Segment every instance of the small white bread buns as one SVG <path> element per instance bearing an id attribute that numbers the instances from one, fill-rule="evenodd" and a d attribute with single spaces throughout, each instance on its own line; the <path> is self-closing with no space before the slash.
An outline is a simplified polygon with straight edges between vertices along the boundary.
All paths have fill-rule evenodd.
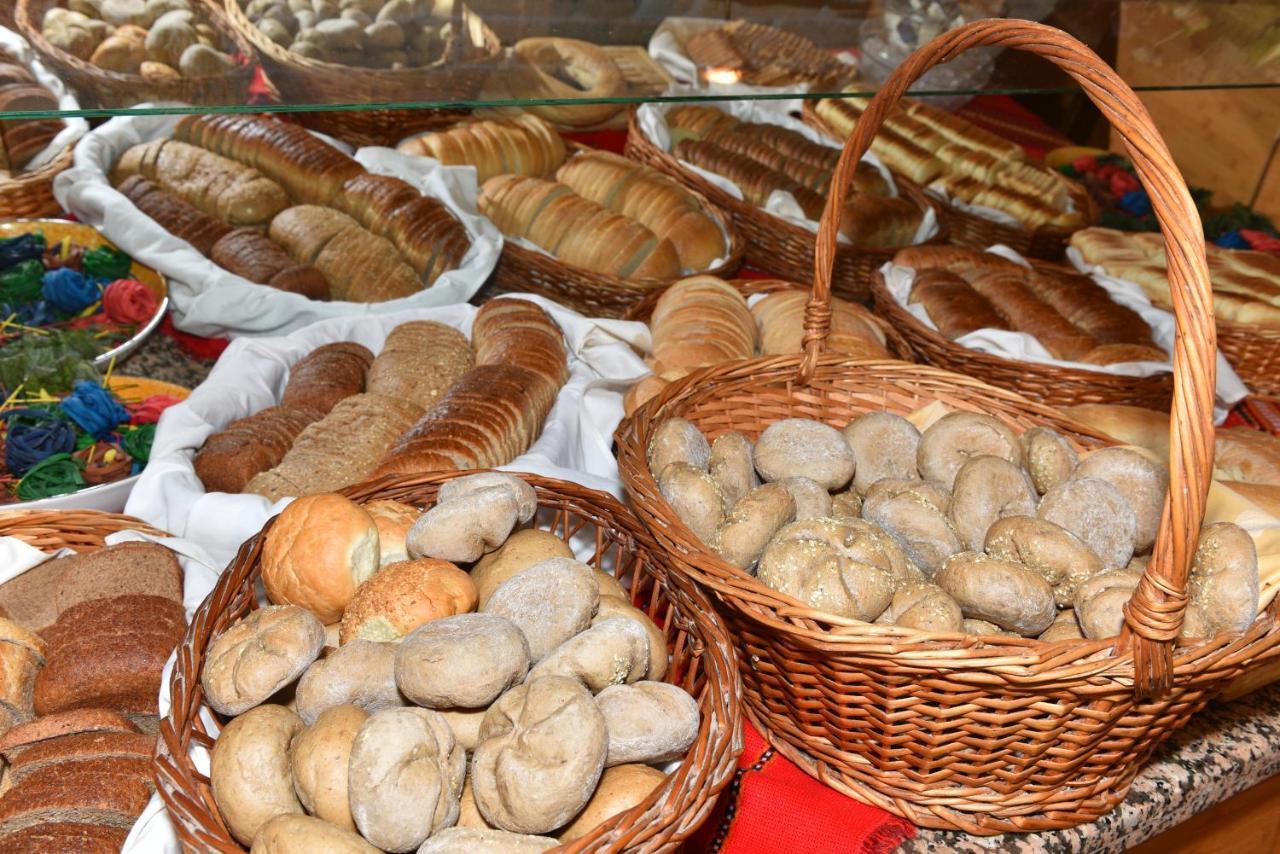
<path id="1" fill-rule="evenodd" d="M 428 839 L 418 850 L 417 854 L 538 854 L 556 846 L 557 840 L 547 837 L 513 833 L 497 829 L 466 827 L 453 827 L 442 831 Z"/>
<path id="2" fill-rule="evenodd" d="M 503 583 L 536 563 L 554 557 L 573 558 L 573 553 L 562 537 L 548 531 L 532 528 L 515 531 L 500 548 L 484 556 L 470 570 L 471 577 L 476 586 L 478 599 L 478 607 L 483 608 L 494 591 Z"/>
<path id="3" fill-rule="evenodd" d="M 404 695 L 416 704 L 436 709 L 485 707 L 526 676 L 530 665 L 529 648 L 521 629 L 505 618 L 493 613 L 465 613 L 428 622 L 414 630 L 394 650 L 395 681 Z"/>
<path id="4" fill-rule="evenodd" d="M 333 494 L 319 494 L 298 498 L 284 509 L 267 532 L 262 555 L 262 579 L 269 599 L 276 604 L 294 604 L 308 609 L 324 624 L 336 622 L 359 586 L 379 570 L 379 537 L 376 523 L 366 511 L 344 496 Z"/>
<path id="5" fill-rule="evenodd" d="M 646 678 L 657 681 L 662 680 L 668 670 L 669 658 L 666 635 L 646 613 L 633 605 L 626 599 L 608 595 L 601 595 L 597 612 L 592 621 L 593 626 L 605 620 L 616 617 L 621 617 L 635 621 L 644 628 L 648 636 L 650 657 Z"/>
<path id="6" fill-rule="evenodd" d="M 644 681 L 629 685 L 617 685 L 604 689 L 595 700 L 604 718 L 608 739 L 607 766 L 631 763 L 657 764 L 682 757 L 696 738 L 700 723 L 700 711 L 694 698 L 678 686 L 661 682 Z"/>
<path id="7" fill-rule="evenodd" d="M 362 836 L 382 851 L 405 852 L 414 850 L 433 833 L 456 822 L 466 771 L 465 751 L 458 744 L 447 722 L 439 713 L 425 709 L 408 707 L 383 710 L 370 716 L 357 733 L 351 751 L 349 767 L 349 800 L 353 817 Z"/>
<path id="8" fill-rule="evenodd" d="M 382 709 L 405 705 L 405 701 L 397 689 L 394 671 L 396 647 L 391 644 L 355 639 L 313 663 L 299 680 L 295 693 L 296 711 L 307 725 L 313 724 L 324 710 L 335 706 L 352 704 L 372 713 Z"/>
<path id="9" fill-rule="evenodd" d="M 442 484 L 437 495 L 437 504 L 450 503 L 463 497 L 493 487 L 502 487 L 509 491 L 516 501 L 517 509 L 517 521 L 522 524 L 528 522 L 537 510 L 537 497 L 533 487 L 516 475 L 497 471 L 490 471 L 459 477 Z"/>
<path id="10" fill-rule="evenodd" d="M 374 520 L 379 536 L 381 566 L 408 559 L 406 539 L 409 530 L 422 514 L 416 507 L 389 499 L 379 499 L 363 504 L 364 508 Z"/>
<path id="11" fill-rule="evenodd" d="M 378 854 L 378 850 L 370 845 L 355 832 L 335 826 L 327 821 L 303 815 L 281 815 L 266 823 L 260 830 L 250 850 L 251 854 L 314 854 L 321 851 L 327 854 Z"/>
<path id="12" fill-rule="evenodd" d="M 291 748 L 291 769 L 294 789 L 307 812 L 339 827 L 355 832 L 356 827 L 350 812 L 348 788 L 349 757 L 356 734 L 369 716 L 365 710 L 354 705 L 341 705 L 328 708 L 294 738 Z"/>
<path id="13" fill-rule="evenodd" d="M 606 768 L 594 794 L 586 806 L 570 825 L 559 832 L 560 842 L 569 842 L 586 835 L 602 823 L 644 801 L 654 790 L 665 782 L 666 775 L 654 768 L 641 764 L 629 764 Z"/>
<path id="14" fill-rule="evenodd" d="M 594 624 L 549 652 L 529 673 L 531 679 L 552 675 L 567 676 L 579 680 L 594 694 L 609 686 L 636 682 L 646 676 L 649 662 L 649 635 L 639 623 L 622 617 L 615 617 Z"/>
<path id="15" fill-rule="evenodd" d="M 475 588 L 468 574 L 447 561 L 423 558 L 391 564 L 361 586 L 344 613 L 340 629 L 340 641 L 344 645 L 357 638 L 385 642 L 399 640 L 423 623 L 472 610 L 476 602 Z"/>
<path id="16" fill-rule="evenodd" d="M 325 628 L 314 615 L 299 606 L 282 605 L 261 607 L 234 623 L 213 641 L 208 650 L 201 676 L 201 683 L 207 703 L 222 715 L 238 715 L 264 702 L 277 691 L 291 683 L 315 661 L 325 644 Z"/>
<path id="17" fill-rule="evenodd" d="M 407 536 L 407 549 L 413 558 L 425 557 L 462 563 L 472 562 L 503 544 L 518 521 L 519 505 L 516 495 L 505 485 L 493 485 L 465 493 L 448 502 L 439 502 L 414 523 Z"/>
<path id="18" fill-rule="evenodd" d="M 598 607 L 599 591 L 592 567 L 578 561 L 566 558 L 553 558 L 538 563 L 505 582 L 492 594 L 483 611 L 506 618 L 518 627 L 527 640 L 531 661 L 536 662 L 552 650 L 588 626 Z"/>
<path id="19" fill-rule="evenodd" d="M 260 828 L 271 819 L 281 814 L 300 814 L 304 811 L 295 793 L 291 775 L 289 750 L 291 741 L 303 728 L 303 722 L 294 712 L 280 705 L 261 705 L 235 718 L 223 728 L 213 747 L 210 768 L 211 788 L 215 802 L 229 830 L 236 840 L 247 846 L 252 844 Z"/>
<path id="20" fill-rule="evenodd" d="M 577 681 L 566 677 L 550 676 L 529 681 L 509 691 L 492 706 L 484 719 L 472 765 L 473 792 L 481 815 L 490 825 L 517 833 L 543 834 L 565 825 L 584 807 L 594 792 L 603 770 L 608 744 L 605 720 L 590 693 Z"/>

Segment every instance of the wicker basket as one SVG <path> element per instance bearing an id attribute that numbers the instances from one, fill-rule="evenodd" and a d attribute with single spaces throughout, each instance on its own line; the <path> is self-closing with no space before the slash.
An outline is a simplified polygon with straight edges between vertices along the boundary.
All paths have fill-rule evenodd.
<path id="1" fill-rule="evenodd" d="M 697 191 L 732 216 L 733 223 L 745 242 L 745 261 L 751 267 L 774 274 L 791 281 L 805 281 L 811 276 L 814 266 L 814 234 L 799 225 L 789 222 L 726 192 L 682 165 L 677 159 L 650 141 L 637 125 L 635 108 L 630 111 L 626 147 L 627 156 L 674 176 L 684 185 Z M 837 249 L 834 263 L 833 288 L 837 296 L 856 302 L 869 302 L 872 275 L 885 262 L 892 259 L 895 250 L 877 250 L 857 249 L 843 243 Z M 946 229 L 939 205 L 916 185 L 900 176 L 894 176 L 900 191 L 923 209 L 932 206 L 939 212 L 939 232 L 928 243 L 941 243 L 946 237 Z"/>
<path id="2" fill-rule="evenodd" d="M 268 79 L 284 104 L 314 105 L 317 109 L 296 114 L 300 124 L 358 146 L 386 146 L 417 132 L 436 129 L 452 123 L 469 111 L 462 109 L 371 109 L 361 106 L 421 102 L 425 100 L 460 102 L 475 98 L 501 52 L 498 37 L 459 0 L 451 3 L 455 33 L 464 33 L 483 49 L 483 55 L 466 61 L 457 54 L 467 46 L 457 37 L 446 48 L 446 54 L 431 65 L 405 69 L 360 68 L 301 56 L 272 41 L 244 14 L 244 0 L 224 0 L 226 15 L 239 35 L 255 47 Z"/>
<path id="3" fill-rule="evenodd" d="M 52 190 L 54 178 L 60 173 L 72 166 L 74 145 L 69 145 L 50 161 L 41 167 L 32 171 L 19 173 L 11 178 L 0 180 L 0 217 L 8 219 L 52 217 L 60 213 L 62 209 L 54 197 Z"/>
<path id="4" fill-rule="evenodd" d="M 669 416 L 687 417 L 712 438 L 732 429 L 756 437 L 766 425 L 787 417 L 809 417 L 841 426 L 864 411 L 883 410 L 902 413 L 933 401 L 994 415 L 1019 428 L 1048 423 L 1084 445 L 1098 440 L 1044 406 L 968 378 L 931 368 L 818 355 L 827 330 L 836 222 L 823 221 L 804 354 L 711 367 L 674 383 L 626 420 L 617 434 L 620 468 L 637 512 L 666 550 L 673 573 L 684 573 L 711 589 L 739 645 L 746 713 L 780 751 L 827 785 L 927 826 L 984 834 L 1055 829 L 1092 821 L 1119 804 L 1150 753 L 1237 675 L 1280 652 L 1275 603 L 1242 635 L 1223 635 L 1196 646 L 1175 646 L 1185 609 L 1188 568 L 1202 522 L 1213 457 L 1214 328 L 1202 230 L 1185 185 L 1138 98 L 1093 52 L 1057 29 L 1020 21 L 992 20 L 955 28 L 912 55 L 883 86 L 849 140 L 833 182 L 833 212 L 856 163 L 888 111 L 923 72 L 973 46 L 1017 47 L 1051 58 L 1073 77 L 1113 121 L 1128 145 L 1166 234 L 1178 326 L 1169 491 L 1151 563 L 1125 610 L 1125 627 L 1118 639 L 1045 643 L 1034 639 L 936 634 L 824 615 L 764 586 L 709 551 L 664 502 L 644 459 L 654 424 Z"/>
<path id="5" fill-rule="evenodd" d="M 881 273 L 877 270 L 872 287 L 875 310 L 908 339 L 919 361 L 969 376 L 1018 393 L 1030 399 L 1053 406 L 1068 406 L 1088 403 L 1127 404 L 1165 412 L 1170 408 L 1173 391 L 1172 373 L 1164 372 L 1148 376 L 1132 376 L 1017 360 L 986 353 L 957 344 L 923 323 L 890 294 Z"/>
<path id="6" fill-rule="evenodd" d="M 949 203 L 937 201 L 950 243 L 982 250 L 997 243 L 1009 246 L 1028 258 L 1056 261 L 1063 259 L 1072 234 L 1077 230 L 1096 224 L 1101 214 L 1096 202 L 1082 186 L 1070 185 L 1072 202 L 1084 215 L 1084 223 L 1072 228 L 1045 226 L 1032 229 L 1000 223 L 961 209 Z M 805 100 L 802 109 L 803 121 L 835 140 L 841 136 L 828 126 L 816 113 L 816 100 Z"/>
<path id="7" fill-rule="evenodd" d="M 556 851 L 670 851 L 687 839 L 706 817 L 718 793 L 731 781 L 742 746 L 739 684 L 724 626 L 703 595 L 685 579 L 669 579 L 663 565 L 655 560 L 656 547 L 632 515 L 611 496 L 572 483 L 521 474 L 536 490 L 540 508 L 534 524 L 568 540 L 594 539 L 596 552 L 588 563 L 607 569 L 628 586 L 633 602 L 665 630 L 673 659 L 666 679 L 685 688 L 698 699 L 702 717 L 698 736 L 680 766 L 643 802 Z M 199 675 L 208 644 L 230 624 L 257 606 L 253 589 L 261 571 L 261 551 L 268 526 L 244 545 L 190 624 L 170 680 L 171 711 L 161 722 L 155 767 L 158 789 L 168 808 L 176 831 L 188 851 L 244 852 L 228 833 L 212 798 L 207 776 L 197 770 L 188 751 L 194 746 L 210 747 L 213 741 L 200 717 L 203 707 Z M 385 478 L 343 491 L 358 502 L 384 498 L 424 505 L 433 501 L 440 484 L 467 472 Z"/>
<path id="8" fill-rule="evenodd" d="M 1260 326 L 1234 323 L 1218 320 L 1217 325 L 1219 347 L 1228 361 L 1248 387 L 1256 393 L 1273 397 L 1280 397 L 1280 329 Z"/>
<path id="9" fill-rule="evenodd" d="M 83 108 L 128 108 L 147 101 L 175 101 L 197 105 L 236 106 L 246 104 L 253 75 L 254 52 L 249 42 L 234 30 L 213 0 L 193 0 L 192 6 L 198 10 L 198 15 L 220 32 L 243 58 L 233 71 L 217 76 L 161 81 L 145 81 L 140 75 L 108 71 L 70 54 L 50 44 L 42 34 L 41 23 L 47 10 L 64 4 L 57 0 L 17 0 L 15 15 L 17 27 L 45 63 L 78 97 Z"/>
<path id="10" fill-rule="evenodd" d="M 91 510 L 28 510 L 6 511 L 0 510 L 0 537 L 14 537 L 43 551 L 55 551 L 64 547 L 80 553 L 95 551 L 105 546 L 105 538 L 110 534 L 125 530 L 133 530 L 159 537 L 165 537 L 169 535 L 131 516 Z"/>

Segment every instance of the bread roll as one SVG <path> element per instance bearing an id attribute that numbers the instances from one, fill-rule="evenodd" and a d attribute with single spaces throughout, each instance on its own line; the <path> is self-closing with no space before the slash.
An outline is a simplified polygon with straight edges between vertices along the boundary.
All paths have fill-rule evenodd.
<path id="1" fill-rule="evenodd" d="M 356 827 L 349 808 L 348 779 L 350 753 L 357 732 L 370 715 L 366 710 L 354 705 L 339 705 L 324 709 L 314 722 L 296 735 L 291 746 L 291 768 L 294 787 L 301 803 L 307 812 L 341 828 L 354 832 Z"/>
<path id="2" fill-rule="evenodd" d="M 927 575 L 932 576 L 947 557 L 962 550 L 963 545 L 949 514 L 950 495 L 933 481 L 880 479 L 867 491 L 861 507 L 862 518 L 880 527 L 901 545 L 907 557 Z"/>
<path id="3" fill-rule="evenodd" d="M 872 485 L 883 478 L 910 479 L 917 477 L 917 456 L 920 439 L 920 431 L 906 419 L 888 412 L 867 412 L 852 421 L 844 428 L 843 435 L 856 460 L 853 487 L 858 494 L 865 494 Z"/>
<path id="4" fill-rule="evenodd" d="M 752 571 L 768 543 L 781 528 L 795 519 L 795 502 L 788 490 L 779 483 L 769 483 L 756 488 L 736 503 L 716 532 L 714 541 L 708 544 L 726 562 L 748 572 Z"/>
<path id="5" fill-rule="evenodd" d="M 337 827 L 328 821 L 301 815 L 280 815 L 263 825 L 254 841 L 250 854 L 308 854 L 322 850 L 328 854 L 377 854 L 377 850 L 353 831 Z"/>
<path id="6" fill-rule="evenodd" d="M 549 652 L 587 627 L 598 608 L 599 589 L 590 566 L 569 558 L 552 558 L 540 562 L 509 579 L 496 589 L 484 607 L 485 612 L 507 618 L 518 627 L 528 642 L 530 661 L 538 662 Z"/>
<path id="7" fill-rule="evenodd" d="M 488 613 L 467 613 L 435 620 L 416 628 L 394 649 L 396 685 L 415 704 L 440 709 L 455 708 L 474 709 L 487 706 L 513 685 L 524 679 L 530 665 L 528 644 L 519 628 L 504 617 Z"/>
<path id="8" fill-rule="evenodd" d="M 1049 627 L 1057 614 L 1052 589 L 1043 576 L 1016 562 L 994 558 L 978 552 L 960 552 L 948 558 L 934 576 L 934 582 L 954 599 L 966 617 L 988 621 L 1004 629 L 1025 636 L 1036 636 Z"/>
<path id="9" fill-rule="evenodd" d="M 657 788 L 665 782 L 666 775 L 654 768 L 641 764 L 628 764 L 606 768 L 591 799 L 574 821 L 558 833 L 561 842 L 570 842 L 588 834 L 602 823 L 640 804 Z"/>
<path id="10" fill-rule="evenodd" d="M 394 666 L 397 649 L 393 645 L 366 640 L 356 639 L 343 644 L 325 657 L 313 663 L 299 680 L 295 694 L 296 711 L 306 724 L 313 724 L 324 710 L 339 705 L 355 705 L 370 713 L 406 704 L 397 689 Z"/>
<path id="11" fill-rule="evenodd" d="M 828 490 L 838 490 L 847 484 L 853 476 L 855 463 L 853 453 L 839 431 L 823 423 L 809 419 L 790 418 L 775 422 L 764 430 L 755 445 L 755 462 L 757 470 L 765 481 L 777 481 L 788 477 L 803 476 L 815 481 Z"/>
<path id="12" fill-rule="evenodd" d="M 449 562 L 425 558 L 391 564 L 359 587 L 342 616 L 340 639 L 343 645 L 359 638 L 376 641 L 398 641 L 423 623 L 472 610 L 476 603 L 475 587 L 467 574 Z"/>
<path id="13" fill-rule="evenodd" d="M 724 519 L 726 499 L 716 481 L 705 471 L 683 462 L 675 462 L 666 466 L 657 478 L 660 492 L 677 516 L 705 543 L 714 541 L 716 530 Z"/>
<path id="14" fill-rule="evenodd" d="M 464 123 L 445 131 L 430 133 L 403 141 L 398 147 L 400 151 L 410 154 L 431 157 L 445 165 L 470 165 L 476 167 L 478 183 L 482 185 L 493 176 L 503 174 L 543 177 L 550 176 L 565 158 L 565 150 L 563 142 L 557 132 L 543 120 L 530 114 L 524 114 L 513 121 L 487 120 Z"/>
<path id="15" fill-rule="evenodd" d="M 217 636 L 209 646 L 201 676 L 201 684 L 206 702 L 223 715 L 238 715 L 263 702 L 299 677 L 318 657 L 324 645 L 324 628 L 312 613 L 298 606 L 266 606 L 253 611 Z"/>
<path id="16" fill-rule="evenodd" d="M 408 559 L 406 539 L 409 530 L 422 514 L 416 507 L 396 501 L 387 499 L 379 499 L 363 504 L 364 508 L 374 521 L 378 531 L 380 552 L 379 563 L 380 567 Z"/>
<path id="17" fill-rule="evenodd" d="M 1188 578 L 1188 594 L 1204 615 L 1206 624 L 1202 637 L 1212 637 L 1224 632 L 1245 632 L 1257 617 L 1259 590 L 1258 557 L 1253 539 L 1244 529 L 1232 523 L 1220 522 L 1204 526 Z M 1184 628 L 1184 636 L 1197 636 L 1189 634 Z"/>
<path id="18" fill-rule="evenodd" d="M 520 834 L 488 828 L 459 827 L 445 829 L 426 840 L 418 850 L 418 854 L 538 854 L 556 846 L 556 840 L 548 837 Z"/>
<path id="19" fill-rule="evenodd" d="M 659 681 L 666 675 L 669 659 L 666 635 L 646 613 L 633 605 L 626 599 L 608 595 L 601 595 L 596 615 L 592 620 L 593 626 L 611 618 L 624 618 L 634 621 L 643 628 L 648 636 L 649 644 L 649 662 L 645 677 L 653 681 Z"/>
<path id="20" fill-rule="evenodd" d="M 1090 547 L 1101 561 L 1104 569 L 1112 569 L 1125 566 L 1133 555 L 1138 522 L 1136 514 L 1123 495 L 1109 482 L 1090 477 L 1077 476 L 1053 488 L 1043 496 L 1037 509 L 1037 517 L 1053 522 L 1074 534 Z"/>
<path id="21" fill-rule="evenodd" d="M 648 635 L 643 626 L 634 621 L 619 616 L 594 623 L 549 652 L 530 672 L 531 679 L 554 675 L 565 676 L 579 680 L 594 694 L 611 685 L 629 684 L 647 676 L 650 652 Z"/>
<path id="22" fill-rule="evenodd" d="M 646 680 L 627 685 L 619 684 L 604 688 L 596 698 L 608 735 L 608 750 L 606 765 L 611 767 L 628 763 L 659 764 L 682 757 L 696 738 L 701 718 L 696 700 L 680 687 L 666 683 Z"/>
<path id="23" fill-rule="evenodd" d="M 1075 450 L 1061 434 L 1049 427 L 1038 426 L 1024 432 L 1018 437 L 1023 451 L 1023 463 L 1038 493 L 1043 494 L 1069 477 L 1078 465 L 1078 456 Z"/>
<path id="24" fill-rule="evenodd" d="M 651 472 L 655 477 L 660 475 L 667 465 L 673 462 L 684 462 L 702 470 L 706 470 L 710 461 L 711 447 L 701 432 L 693 423 L 681 418 L 668 418 L 659 424 L 651 437 L 647 451 L 647 458 Z"/>
<path id="25" fill-rule="evenodd" d="M 1080 584 L 1102 571 L 1102 562 L 1085 543 L 1069 531 L 1049 521 L 1028 516 L 1008 516 L 997 521 L 988 529 L 984 543 L 985 550 L 990 556 L 1019 563 L 1043 575 L 1054 589 L 1055 599 L 1059 606 L 1071 605 Z"/>
<path id="26" fill-rule="evenodd" d="M 847 545 L 858 537 L 857 520 L 839 519 L 811 519 L 796 522 L 782 528 L 766 547 L 759 563 L 758 577 L 762 583 L 819 611 L 871 622 L 888 607 L 896 586 L 895 577 L 884 568 L 858 560 L 850 555 Z"/>
<path id="27" fill-rule="evenodd" d="M 977 455 L 993 455 L 1015 464 L 1021 462 L 1022 452 L 1016 434 L 1005 424 L 991 416 L 973 412 L 952 412 L 945 415 L 923 432 L 917 454 L 917 467 L 922 478 L 936 482 L 949 491 L 961 466 L 971 457 Z"/>
<path id="28" fill-rule="evenodd" d="M 742 433 L 732 432 L 719 436 L 712 445 L 708 465 L 708 473 L 719 489 L 726 510 L 731 509 L 733 505 L 761 483 L 755 472 L 753 446 Z"/>
<path id="29" fill-rule="evenodd" d="M 1028 475 L 1020 466 L 998 457 L 981 455 L 970 458 L 957 472 L 948 513 L 951 522 L 965 548 L 972 551 L 981 551 L 989 529 L 994 522 L 1007 516 L 1030 516 L 1036 511 L 1037 497 L 1034 487 Z"/>
<path id="30" fill-rule="evenodd" d="M 1136 516 L 1135 551 L 1144 552 L 1154 544 L 1169 484 L 1168 468 L 1162 463 L 1136 451 L 1124 448 L 1113 447 L 1097 449 L 1084 457 L 1072 477 L 1095 478 L 1108 482 L 1119 491 Z"/>
<path id="31" fill-rule="evenodd" d="M 533 565 L 549 558 L 573 558 L 573 553 L 563 538 L 550 532 L 532 528 L 515 531 L 501 547 L 481 558 L 470 571 L 471 579 L 476 584 L 478 607 L 483 609 L 494 591 L 506 581 Z"/>
<path id="32" fill-rule="evenodd" d="M 292 740 L 303 728 L 303 721 L 284 706 L 264 705 L 252 709 L 229 722 L 222 730 L 214 744 L 210 766 L 210 783 L 214 800 L 222 817 L 234 838 L 245 846 L 251 845 L 260 828 L 271 819 L 281 814 L 302 814 L 303 810 L 294 790 L 290 768 L 289 747 Z"/>
<path id="33" fill-rule="evenodd" d="M 493 551 L 506 541 L 518 519 L 517 499 L 509 488 L 501 486 L 491 486 L 447 502 L 438 502 L 415 522 L 407 535 L 407 547 L 412 556 L 459 562 L 473 562 L 486 553 Z"/>
<path id="34" fill-rule="evenodd" d="M 963 625 L 963 615 L 959 606 L 951 596 L 935 584 L 927 583 L 918 583 L 899 588 L 894 594 L 889 606 L 877 619 L 876 623 L 892 624 L 928 632 L 960 632 Z"/>

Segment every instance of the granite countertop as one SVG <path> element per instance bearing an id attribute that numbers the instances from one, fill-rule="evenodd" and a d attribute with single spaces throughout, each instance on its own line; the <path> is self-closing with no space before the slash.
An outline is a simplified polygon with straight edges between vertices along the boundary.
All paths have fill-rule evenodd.
<path id="1" fill-rule="evenodd" d="M 173 338 L 157 330 L 150 335 L 139 349 L 117 364 L 115 370 L 119 373 L 172 383 L 190 389 L 202 382 L 212 368 L 215 361 L 195 358 L 181 349 Z"/>
<path id="2" fill-rule="evenodd" d="M 1106 854 L 1123 851 L 1181 823 L 1280 772 L 1280 684 L 1275 684 L 1228 703 L 1212 703 L 1166 743 L 1136 779 L 1125 801 L 1116 810 L 1096 822 L 1071 829 L 1033 834 L 1012 834 L 986 838 L 957 833 L 921 829 L 916 838 L 898 847 L 897 852 L 1025 852 L 1029 854 L 1071 852 Z"/>

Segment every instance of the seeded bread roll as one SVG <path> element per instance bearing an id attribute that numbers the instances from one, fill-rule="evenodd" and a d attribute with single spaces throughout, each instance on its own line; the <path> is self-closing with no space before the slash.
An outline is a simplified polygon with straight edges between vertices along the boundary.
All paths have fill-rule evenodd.
<path id="1" fill-rule="evenodd" d="M 399 640 L 424 623 L 472 610 L 476 603 L 475 587 L 466 573 L 449 562 L 430 559 L 415 559 L 392 564 L 383 569 L 359 587 L 342 616 L 340 638 L 343 645 L 358 638 L 386 642 Z"/>
<path id="2" fill-rule="evenodd" d="M 966 617 L 989 621 L 1004 629 L 1025 636 L 1036 636 L 1049 627 L 1057 614 L 1052 589 L 1043 576 L 1014 561 L 993 558 L 978 552 L 960 552 L 948 558 L 934 576 L 934 582 L 955 599 Z"/>

